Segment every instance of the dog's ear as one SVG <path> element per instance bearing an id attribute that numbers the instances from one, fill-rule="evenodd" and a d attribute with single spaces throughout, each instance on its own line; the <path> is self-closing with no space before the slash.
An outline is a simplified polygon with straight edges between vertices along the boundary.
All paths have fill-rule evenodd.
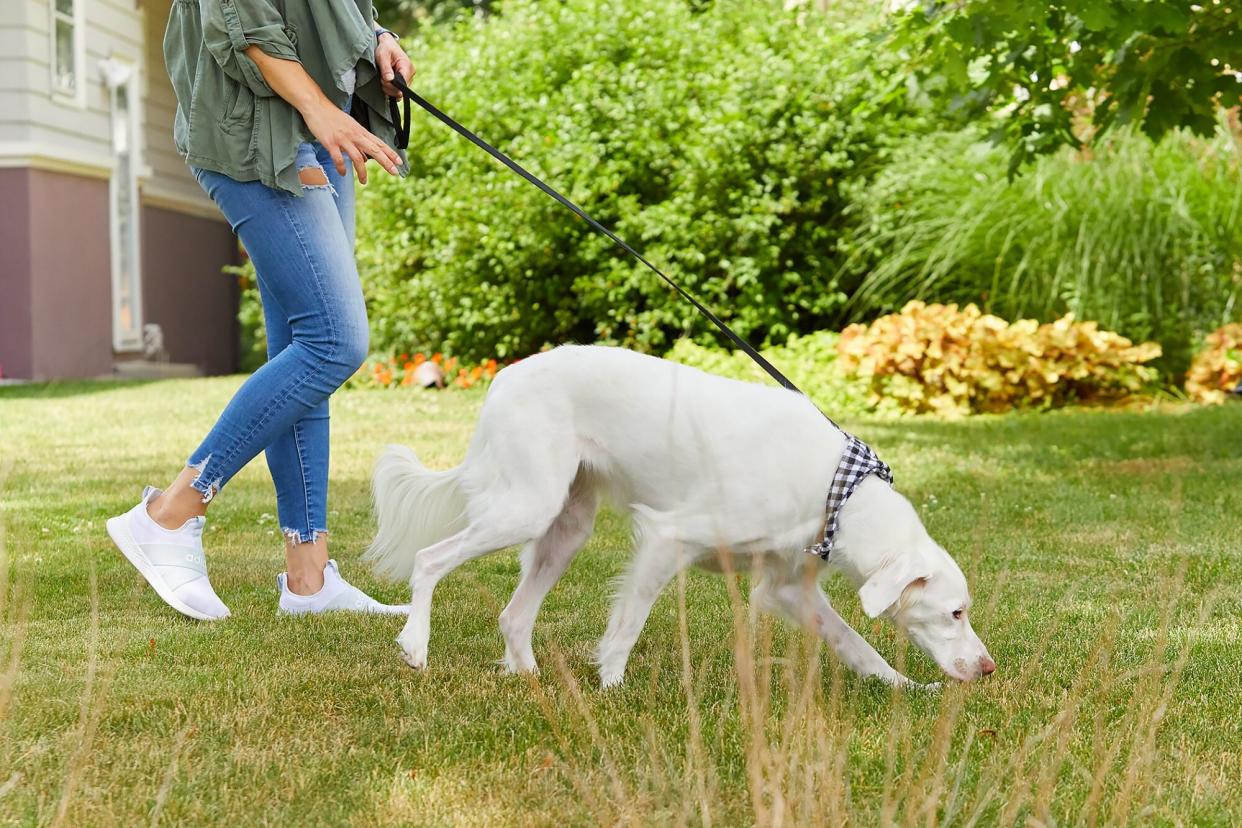
<path id="1" fill-rule="evenodd" d="M 912 555 L 903 555 L 889 560 L 868 579 L 859 590 L 859 597 L 864 611 L 869 618 L 877 617 L 894 604 L 900 597 L 906 588 L 915 582 L 928 579 L 932 573 Z"/>

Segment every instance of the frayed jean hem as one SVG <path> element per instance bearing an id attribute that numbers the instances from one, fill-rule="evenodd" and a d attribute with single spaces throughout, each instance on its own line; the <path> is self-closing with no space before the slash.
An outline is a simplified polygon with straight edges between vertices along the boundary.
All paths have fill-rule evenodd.
<path id="1" fill-rule="evenodd" d="M 308 533 L 304 533 L 296 529 L 286 527 L 282 527 L 282 533 L 288 543 L 298 545 L 317 542 L 322 537 L 328 535 L 328 529 L 313 529 Z"/>
<path id="2" fill-rule="evenodd" d="M 192 488 L 201 494 L 203 504 L 210 503 L 214 497 L 223 487 L 223 477 L 217 476 L 213 479 L 207 479 L 206 468 L 212 457 L 210 452 L 202 460 L 195 462 L 191 459 L 187 460 L 186 466 L 192 469 L 197 473 L 191 484 Z"/>

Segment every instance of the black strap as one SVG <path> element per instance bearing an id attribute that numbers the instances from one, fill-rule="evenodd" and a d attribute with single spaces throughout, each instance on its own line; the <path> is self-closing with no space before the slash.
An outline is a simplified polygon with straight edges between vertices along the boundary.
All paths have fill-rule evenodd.
<path id="1" fill-rule="evenodd" d="M 736 345 L 783 387 L 801 393 L 797 386 L 767 360 L 751 345 L 727 325 L 696 298 L 664 273 L 617 235 L 594 219 L 574 203 L 503 153 L 463 126 L 410 89 L 398 71 L 391 82 L 402 91 L 405 104 L 405 120 L 403 124 L 397 118 L 395 99 L 389 99 L 394 123 L 399 124 L 398 141 L 403 134 L 407 143 L 409 132 L 409 101 L 412 100 L 433 116 L 567 208 L 577 215 L 655 273 L 712 322 Z M 408 144 L 398 144 L 400 149 Z"/>
<path id="2" fill-rule="evenodd" d="M 399 113 L 396 98 L 388 97 L 390 117 L 397 130 L 395 141 L 396 149 L 407 149 L 408 145 L 411 125 L 410 98 L 411 93 L 403 94 L 404 118 Z M 409 89 L 400 73 L 394 71 L 394 84 L 404 91 Z"/>

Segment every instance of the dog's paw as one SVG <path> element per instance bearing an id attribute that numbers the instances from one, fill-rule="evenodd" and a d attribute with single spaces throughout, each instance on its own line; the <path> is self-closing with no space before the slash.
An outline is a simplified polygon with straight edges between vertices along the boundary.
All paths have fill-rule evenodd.
<path id="1" fill-rule="evenodd" d="M 420 657 L 412 655 L 403 651 L 402 658 L 409 667 L 420 672 L 426 670 L 426 656 Z"/>
<path id="2" fill-rule="evenodd" d="M 624 677 L 624 670 L 610 670 L 600 669 L 600 680 L 602 689 L 607 689 L 619 686 L 623 683 Z"/>
<path id="3" fill-rule="evenodd" d="M 397 641 L 401 650 L 402 657 L 406 664 L 413 669 L 419 671 L 426 670 L 427 656 L 425 648 L 409 647 L 402 641 L 402 637 L 398 636 Z"/>
<path id="4" fill-rule="evenodd" d="M 539 671 L 538 665 L 533 662 L 527 664 L 514 662 L 506 658 L 499 662 L 502 673 L 508 675 L 538 675 Z"/>
<path id="5" fill-rule="evenodd" d="M 910 688 L 932 693 L 939 692 L 943 686 L 941 682 L 935 682 L 924 684 L 915 683 L 911 682 Z"/>

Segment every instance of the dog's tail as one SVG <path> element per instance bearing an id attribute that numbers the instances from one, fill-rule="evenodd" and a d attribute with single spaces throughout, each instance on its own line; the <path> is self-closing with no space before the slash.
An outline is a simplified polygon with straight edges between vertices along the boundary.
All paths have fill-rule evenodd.
<path id="1" fill-rule="evenodd" d="M 466 499 L 458 484 L 458 468 L 437 472 L 425 468 L 412 449 L 400 445 L 388 445 L 378 458 L 373 472 L 372 493 L 378 528 L 376 536 L 364 555 L 377 575 L 394 580 L 408 580 L 412 574 L 415 553 L 463 529 L 466 524 Z"/>

